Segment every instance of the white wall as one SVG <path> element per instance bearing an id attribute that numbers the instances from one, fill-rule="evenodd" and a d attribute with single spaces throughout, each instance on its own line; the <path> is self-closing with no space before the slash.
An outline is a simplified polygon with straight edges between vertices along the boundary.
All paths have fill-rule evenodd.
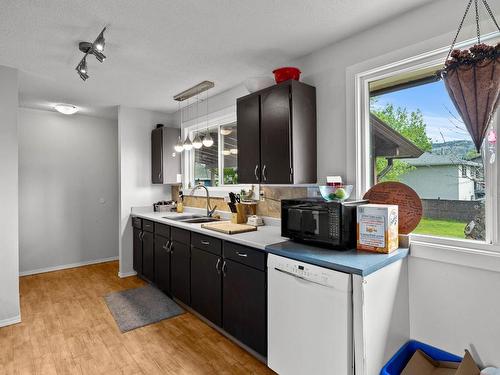
<path id="1" fill-rule="evenodd" d="M 0 219 L 0 326 L 20 322 L 19 288 L 18 227 L 18 146 L 17 123 L 18 91 L 18 70 L 0 66 L 0 206 L 3 210 Z"/>
<path id="2" fill-rule="evenodd" d="M 116 228 L 118 224 L 118 171 L 117 148 L 117 121 L 81 115 L 68 116 L 55 112 L 20 108 L 19 113 L 19 176 L 20 270 L 21 274 L 36 273 L 45 270 L 61 268 L 65 266 L 107 259 L 118 256 L 118 240 L 116 236 Z"/>
<path id="3" fill-rule="evenodd" d="M 459 187 L 460 189 L 459 167 L 456 165 L 434 165 L 432 166 L 419 166 L 401 176 L 400 181 L 412 187 L 422 199 L 441 199 L 454 200 L 461 199 L 470 200 L 470 196 L 463 198 L 460 194 Z M 465 179 L 473 184 L 474 181 Z"/>
<path id="4" fill-rule="evenodd" d="M 120 107 L 118 113 L 118 142 L 119 176 L 119 247 L 120 267 L 119 276 L 124 277 L 134 274 L 133 267 L 132 229 L 131 225 L 130 214 L 132 207 L 150 206 L 160 200 L 167 200 L 171 198 L 171 190 L 169 185 L 152 185 L 151 180 L 151 131 L 159 123 L 170 126 L 174 123 L 171 115 L 146 110 L 124 107 Z"/>

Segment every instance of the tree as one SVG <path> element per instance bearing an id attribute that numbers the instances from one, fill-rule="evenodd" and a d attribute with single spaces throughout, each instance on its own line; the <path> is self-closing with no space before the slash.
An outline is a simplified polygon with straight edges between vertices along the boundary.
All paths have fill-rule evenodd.
<path id="1" fill-rule="evenodd" d="M 373 102 L 371 112 L 403 136 L 413 143 L 423 151 L 432 151 L 432 146 L 431 139 L 427 136 L 425 123 L 422 112 L 418 109 L 409 113 L 406 108 L 400 107 L 394 107 L 392 103 L 387 103 L 383 109 L 374 109 L 373 105 L 376 101 L 376 97 Z M 392 169 L 379 181 L 399 181 L 399 177 L 415 168 L 403 161 L 395 159 Z M 376 168 L 377 176 L 387 165 L 387 160 L 384 158 L 377 158 L 376 163 Z"/>

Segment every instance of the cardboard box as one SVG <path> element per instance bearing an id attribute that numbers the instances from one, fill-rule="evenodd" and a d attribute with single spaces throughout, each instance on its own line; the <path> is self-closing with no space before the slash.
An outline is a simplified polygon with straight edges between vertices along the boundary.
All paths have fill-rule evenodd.
<path id="1" fill-rule="evenodd" d="M 399 245 L 398 232 L 398 205 L 366 204 L 357 207 L 357 249 L 381 253 L 389 253 L 397 249 Z"/>
<path id="2" fill-rule="evenodd" d="M 479 375 L 480 371 L 469 352 L 465 350 L 465 355 L 461 363 L 440 361 L 434 360 L 428 356 L 421 350 L 417 350 L 401 373 L 401 375 Z"/>

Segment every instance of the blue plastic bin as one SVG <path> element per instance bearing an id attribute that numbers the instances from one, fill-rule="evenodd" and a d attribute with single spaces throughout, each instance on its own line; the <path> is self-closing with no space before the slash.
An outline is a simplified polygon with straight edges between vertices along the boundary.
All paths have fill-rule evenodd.
<path id="1" fill-rule="evenodd" d="M 461 362 L 463 358 L 447 352 L 431 346 L 414 340 L 410 340 L 399 349 L 397 353 L 393 356 L 381 370 L 380 375 L 400 375 L 414 353 L 419 349 L 432 358 L 439 361 Z"/>

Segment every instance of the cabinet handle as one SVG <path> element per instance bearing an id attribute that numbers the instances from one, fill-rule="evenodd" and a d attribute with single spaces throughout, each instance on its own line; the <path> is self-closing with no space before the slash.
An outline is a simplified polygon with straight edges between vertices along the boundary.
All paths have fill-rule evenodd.
<path id="1" fill-rule="evenodd" d="M 267 181 L 266 170 L 267 169 L 266 165 L 264 165 L 262 171 L 262 176 L 264 181 Z"/>
<path id="2" fill-rule="evenodd" d="M 217 262 L 215 266 L 216 269 L 218 274 L 220 275 L 221 271 L 219 268 L 220 262 L 221 262 L 221 258 L 218 258 Z"/>
<path id="3" fill-rule="evenodd" d="M 210 242 L 205 240 L 201 240 L 201 244 L 206 245 L 210 245 Z"/>
<path id="4" fill-rule="evenodd" d="M 139 235 L 140 240 L 142 241 L 144 236 L 144 232 L 142 230 Z"/>
<path id="5" fill-rule="evenodd" d="M 170 247 L 170 253 L 173 254 L 174 252 L 174 245 L 172 240 Z"/>
<path id="6" fill-rule="evenodd" d="M 169 251 L 168 249 L 169 253 L 171 253 L 173 252 L 173 241 L 171 240 L 169 240 L 169 246 L 168 244 Z"/>
<path id="7" fill-rule="evenodd" d="M 170 251 L 170 240 L 168 240 L 167 243 L 166 243 L 162 246 L 165 251 L 167 251 L 168 254 Z"/>
<path id="8" fill-rule="evenodd" d="M 159 180 L 161 180 L 161 173 L 159 173 L 158 176 Z"/>
<path id="9" fill-rule="evenodd" d="M 236 254 L 241 257 L 246 257 L 249 256 L 245 253 L 241 253 L 237 251 Z"/>
<path id="10" fill-rule="evenodd" d="M 225 260 L 224 261 L 222 267 L 222 272 L 224 277 L 226 276 L 227 264 Z"/>
<path id="11" fill-rule="evenodd" d="M 254 173 L 257 183 L 259 180 L 258 172 L 259 166 L 260 165 L 256 164 L 254 172 Z"/>

